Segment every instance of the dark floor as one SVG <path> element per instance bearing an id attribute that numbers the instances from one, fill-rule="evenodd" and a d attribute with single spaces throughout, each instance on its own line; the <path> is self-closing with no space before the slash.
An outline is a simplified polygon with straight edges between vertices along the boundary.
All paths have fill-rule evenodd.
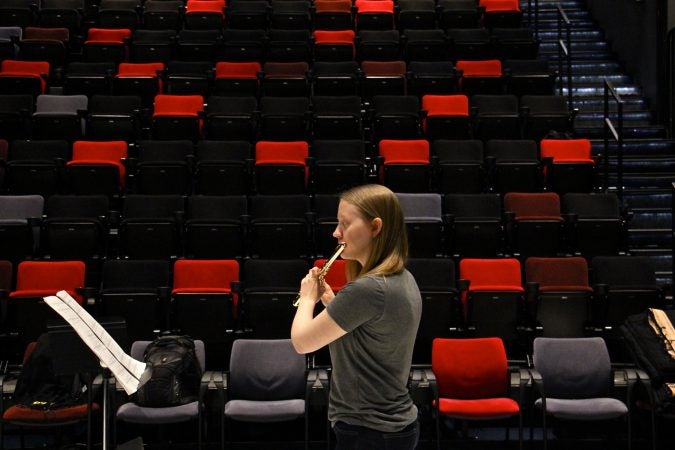
<path id="1" fill-rule="evenodd" d="M 625 423 L 618 423 L 605 427 L 595 424 L 568 425 L 549 429 L 549 450 L 583 450 L 628 449 L 625 435 Z M 225 446 L 229 450 L 303 450 L 302 436 L 303 432 L 302 421 L 288 424 L 238 424 L 232 427 L 232 441 Z M 156 427 L 120 427 L 118 436 L 121 450 L 197 450 L 195 439 L 196 432 L 195 424 L 184 424 L 164 430 L 158 435 Z M 509 427 L 509 440 L 505 442 L 506 428 L 491 423 L 467 429 L 468 437 L 453 428 L 459 424 L 446 420 L 442 425 L 441 449 L 491 450 L 518 450 L 517 426 Z M 63 430 L 61 444 L 56 441 L 54 435 L 28 434 L 25 438 L 26 448 L 57 449 L 64 450 L 85 449 L 85 436 L 83 427 Z M 633 450 L 651 450 L 647 417 L 633 417 Z M 434 421 L 421 416 L 422 435 L 417 450 L 436 450 Z M 309 450 L 327 450 L 323 423 L 311 423 Z M 659 421 L 660 437 L 659 450 L 673 449 L 675 444 L 672 421 Z M 543 450 L 542 428 L 534 428 L 533 439 L 529 439 L 530 428 L 527 424 L 524 428 L 524 450 Z M 219 439 L 220 428 L 215 424 L 207 424 L 207 436 L 203 446 L 204 450 L 216 450 L 220 448 Z M 16 449 L 20 446 L 17 429 L 6 429 L 4 449 Z M 95 430 L 94 449 L 102 449 L 100 430 Z"/>

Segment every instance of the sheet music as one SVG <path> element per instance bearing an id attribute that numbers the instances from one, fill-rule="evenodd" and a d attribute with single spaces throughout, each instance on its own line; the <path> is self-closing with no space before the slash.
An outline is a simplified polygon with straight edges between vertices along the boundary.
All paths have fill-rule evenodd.
<path id="1" fill-rule="evenodd" d="M 45 302 L 56 312 L 68 322 L 85 343 L 94 353 L 103 365 L 110 369 L 116 380 L 123 388 L 128 395 L 135 393 L 141 383 L 141 378 L 147 365 L 128 356 L 104 328 L 65 291 L 60 291 L 54 296 L 44 297 Z"/>

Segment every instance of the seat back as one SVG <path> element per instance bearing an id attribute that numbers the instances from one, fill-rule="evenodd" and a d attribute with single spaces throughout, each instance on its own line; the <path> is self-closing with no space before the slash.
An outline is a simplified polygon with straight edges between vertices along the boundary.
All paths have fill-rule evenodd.
<path id="1" fill-rule="evenodd" d="M 540 143 L 540 155 L 541 159 L 549 157 L 553 159 L 553 163 L 562 162 L 593 163 L 591 156 L 591 144 L 589 139 L 571 139 L 567 140 L 563 139 L 543 139 Z"/>
<path id="2" fill-rule="evenodd" d="M 256 401 L 267 401 L 297 399 L 305 399 L 305 372 L 306 364 L 304 355 L 298 354 L 292 346 L 290 339 L 263 340 L 247 339 L 236 339 L 233 344 L 230 360 L 230 368 L 228 384 L 228 391 L 231 399 L 242 399 Z"/>
<path id="3" fill-rule="evenodd" d="M 520 262 L 514 258 L 492 259 L 477 259 L 468 258 L 460 260 L 460 270 L 459 277 L 470 281 L 469 291 L 504 291 L 523 292 L 521 281 L 521 271 Z"/>
<path id="4" fill-rule="evenodd" d="M 5 224 L 27 224 L 27 218 L 38 218 L 42 216 L 44 207 L 44 198 L 39 195 L 19 195 L 11 196 L 0 196 L 0 223 Z"/>
<path id="5" fill-rule="evenodd" d="M 34 296 L 55 295 L 57 291 L 66 290 L 80 305 L 83 301 L 83 297 L 76 292 L 76 288 L 84 287 L 85 283 L 84 275 L 85 273 L 85 266 L 83 262 L 79 261 L 62 261 L 58 262 L 50 261 L 23 261 L 18 265 L 16 281 L 16 290 L 11 293 L 10 297 Z"/>
<path id="6" fill-rule="evenodd" d="M 379 153 L 384 159 L 384 164 L 403 164 L 407 163 L 420 164 L 429 164 L 430 159 L 429 154 L 429 142 L 425 140 L 382 140 L 379 144 Z"/>
<path id="7" fill-rule="evenodd" d="M 609 285 L 611 287 L 646 287 L 648 286 L 655 287 L 657 282 L 654 268 L 649 258 L 634 256 L 598 256 L 592 259 L 592 264 L 593 277 L 595 282 Z"/>
<path id="8" fill-rule="evenodd" d="M 268 141 L 257 141 L 255 148 L 255 160 L 257 177 L 256 184 L 258 192 L 264 194 L 290 194 L 303 193 L 307 184 L 308 172 L 306 165 L 306 159 L 309 155 L 309 147 L 307 142 L 303 141 L 280 142 Z"/>
<path id="9" fill-rule="evenodd" d="M 541 375 L 543 382 L 543 393 L 548 397 L 563 399 L 580 399 L 606 396 L 613 383 L 610 357 L 604 340 L 600 337 L 586 338 L 547 338 L 541 337 L 534 340 L 533 349 L 533 359 L 534 367 Z"/>
<path id="10" fill-rule="evenodd" d="M 536 220 L 540 219 L 547 220 L 562 220 L 560 208 L 560 197 L 555 193 L 515 193 L 511 192 L 504 195 L 504 209 L 515 213 L 516 220 Z"/>
<path id="11" fill-rule="evenodd" d="M 535 282 L 539 284 L 539 288 L 541 292 L 552 291 L 567 291 L 590 292 L 591 290 L 589 283 L 588 270 L 588 265 L 585 258 L 579 257 L 555 258 L 529 257 L 525 263 L 525 273 L 527 282 Z"/>
<path id="12" fill-rule="evenodd" d="M 621 206 L 620 201 L 617 195 L 612 193 L 568 193 L 563 195 L 562 200 L 562 204 L 563 212 L 576 214 L 581 219 L 591 219 L 608 218 L 617 219 L 621 218 Z"/>
<path id="13" fill-rule="evenodd" d="M 177 260 L 174 266 L 173 293 L 178 293 L 201 292 L 205 293 L 212 292 L 231 292 L 231 283 L 239 280 L 239 266 L 236 260 Z"/>
<path id="14" fill-rule="evenodd" d="M 169 265 L 168 261 L 160 260 L 121 260 L 107 259 L 103 265 L 101 283 L 101 291 L 104 293 L 118 293 L 125 292 L 129 293 L 138 292 L 149 292 L 157 294 L 159 287 L 168 287 L 172 284 L 169 275 Z"/>
<path id="15" fill-rule="evenodd" d="M 69 172 L 71 190 L 76 193 L 99 194 L 114 194 L 125 185 L 126 175 L 126 167 L 122 162 L 127 156 L 127 143 L 123 141 L 77 141 L 73 143 L 71 160 L 67 164 Z M 98 170 L 90 170 L 98 165 Z"/>
<path id="16" fill-rule="evenodd" d="M 446 258 L 409 258 L 406 262 L 406 267 L 413 276 L 420 290 L 422 298 L 422 313 L 413 352 L 413 364 L 429 364 L 431 360 L 432 340 L 439 337 L 450 337 L 454 334 L 459 333 L 463 321 L 461 307 L 456 287 L 456 276 L 455 265 L 452 259 Z"/>
<path id="17" fill-rule="evenodd" d="M 502 250 L 503 242 L 503 228 L 500 196 L 495 194 L 449 194 L 444 197 L 443 212 L 450 216 L 450 223 L 446 225 L 449 253 L 455 255 L 477 257 L 494 257 Z"/>
<path id="18" fill-rule="evenodd" d="M 490 398 L 506 396 L 508 388 L 508 365 L 504 345 L 501 338 L 490 338 L 460 339 L 434 339 L 432 346 L 432 369 L 436 378 L 439 391 L 439 397 L 469 400 Z"/>
<path id="19" fill-rule="evenodd" d="M 456 220 L 477 219 L 482 219 L 501 220 L 501 200 L 499 196 L 494 194 L 451 194 L 445 196 L 443 206 L 444 213 L 453 215 Z"/>

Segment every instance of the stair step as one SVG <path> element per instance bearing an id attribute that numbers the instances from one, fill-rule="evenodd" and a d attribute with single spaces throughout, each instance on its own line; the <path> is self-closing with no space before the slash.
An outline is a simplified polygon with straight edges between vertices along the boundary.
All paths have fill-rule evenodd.
<path id="1" fill-rule="evenodd" d="M 604 95 L 604 83 L 580 83 L 574 84 L 573 82 L 572 90 L 573 96 L 600 96 Z M 615 84 L 614 87 L 620 96 L 640 95 L 641 93 L 638 87 L 632 84 Z M 565 82 L 563 85 L 563 95 L 567 95 L 567 86 Z"/>
<path id="2" fill-rule="evenodd" d="M 600 41 L 604 40 L 604 33 L 598 29 L 572 29 L 570 32 L 570 37 L 572 41 L 571 47 L 574 48 L 577 43 L 581 41 Z M 543 41 L 553 41 L 557 42 L 559 38 L 558 30 L 543 30 L 540 29 L 537 37 Z M 567 33 L 563 29 L 562 38 L 566 40 Z"/>
<path id="3" fill-rule="evenodd" d="M 672 236 L 672 230 L 667 228 L 647 228 L 643 229 L 628 229 L 628 244 L 630 248 L 646 248 L 661 249 L 670 247 L 673 241 Z"/>
<path id="4" fill-rule="evenodd" d="M 598 25 L 590 16 L 586 15 L 587 16 L 580 16 L 572 19 L 571 30 L 598 30 Z M 547 15 L 543 17 L 541 13 L 539 15 L 539 31 L 548 31 L 550 30 L 558 32 L 558 22 L 557 15 Z M 566 33 L 564 24 L 561 32 Z M 530 28 L 534 29 L 534 23 Z M 534 22 L 534 15 L 533 20 Z"/>
<path id="5" fill-rule="evenodd" d="M 579 4 L 575 5 L 570 4 L 566 6 L 560 4 L 566 16 L 572 21 L 577 17 L 585 14 L 590 15 L 590 13 L 583 5 Z M 549 5 L 543 5 L 540 1 L 539 8 L 539 12 L 540 16 L 544 15 L 552 17 L 558 17 L 559 13 L 557 7 L 558 3 L 553 3 Z M 527 11 L 527 5 L 523 8 Z M 534 12 L 534 4 L 533 7 Z"/>
<path id="6" fill-rule="evenodd" d="M 574 56 L 577 52 L 588 51 L 611 51 L 611 47 L 607 42 L 600 40 L 586 40 L 584 41 L 574 41 L 572 44 L 572 53 Z M 558 39 L 556 35 L 553 39 L 545 40 L 540 36 L 541 41 L 539 47 L 539 53 L 558 53 Z"/>
<path id="7" fill-rule="evenodd" d="M 670 249 L 662 248 L 647 248 L 645 249 L 639 248 L 629 250 L 632 255 L 645 257 L 649 259 L 658 275 L 660 275 L 664 278 L 666 283 L 670 283 L 673 279 L 668 279 L 668 275 L 672 273 L 672 253 Z"/>
<path id="8" fill-rule="evenodd" d="M 624 175 L 634 173 L 659 173 L 667 170 L 675 172 L 675 156 L 667 157 L 653 157 L 647 158 L 643 156 L 641 157 L 624 157 L 623 159 Z M 610 157 L 609 166 L 610 171 L 616 171 L 618 168 L 618 159 L 614 157 Z M 603 162 L 601 162 L 600 164 L 602 168 Z"/>
<path id="9" fill-rule="evenodd" d="M 624 110 L 623 115 L 624 124 L 639 121 L 649 125 L 652 118 L 652 113 L 649 111 L 641 110 Z M 582 123 L 588 121 L 602 121 L 604 118 L 604 111 L 596 111 L 581 109 L 580 110 L 575 119 L 575 123 Z M 618 112 L 612 111 L 608 114 L 611 121 L 616 125 L 618 118 Z M 574 107 L 577 107 L 576 103 Z"/>
<path id="10" fill-rule="evenodd" d="M 666 132 L 663 126 L 657 125 L 642 125 L 634 127 L 630 127 L 629 125 L 624 125 L 624 138 L 633 139 L 666 138 Z M 574 130 L 577 137 L 585 137 L 591 139 L 598 139 L 604 137 L 604 128 L 601 123 L 595 127 L 593 123 L 587 122 L 583 124 L 585 126 L 576 125 Z"/>
<path id="11" fill-rule="evenodd" d="M 538 4 L 540 9 L 544 8 L 548 8 L 553 9 L 559 4 L 563 9 L 570 9 L 583 7 L 584 3 L 578 0 L 565 0 L 561 1 L 549 0 L 539 0 Z M 527 6 L 527 1 L 521 1 L 520 4 L 521 5 Z M 534 7 L 534 3 L 532 1 L 532 7 Z"/>
<path id="12" fill-rule="evenodd" d="M 671 173 L 649 173 L 645 174 L 633 173 L 624 174 L 623 179 L 623 184 L 624 188 L 670 188 L 675 180 L 675 174 Z M 617 178 L 615 173 L 610 173 L 609 180 L 610 185 L 616 186 L 617 182 Z"/>
<path id="13" fill-rule="evenodd" d="M 624 203 L 630 208 L 671 208 L 672 202 L 672 189 L 656 190 L 641 189 L 633 190 L 624 190 L 623 197 Z"/>
<path id="14" fill-rule="evenodd" d="M 591 111 L 604 111 L 604 94 L 603 96 L 591 97 L 593 96 L 576 98 L 574 100 L 574 106 L 584 112 Z M 641 97 L 630 96 L 621 99 L 624 103 L 624 111 L 648 110 L 648 106 L 646 100 Z M 615 111 L 617 107 L 616 103 L 610 98 L 609 105 L 610 111 Z"/>
<path id="15" fill-rule="evenodd" d="M 624 140 L 623 147 L 624 156 L 640 156 L 644 157 L 661 156 L 670 156 L 675 154 L 675 141 L 669 140 L 653 140 L 649 139 L 645 140 L 639 139 L 631 140 Z M 593 154 L 601 154 L 604 150 L 604 140 L 594 140 L 592 143 L 592 150 Z M 609 147 L 610 156 L 616 154 L 617 143 L 610 140 Z"/>
<path id="16" fill-rule="evenodd" d="M 614 74 L 621 71 L 622 69 L 621 65 L 616 61 L 608 60 L 606 61 L 580 61 L 572 63 L 572 71 L 573 75 L 588 74 Z M 563 66 L 562 74 L 566 76 L 567 67 L 565 63 Z"/>
<path id="17" fill-rule="evenodd" d="M 606 78 L 612 85 L 618 84 L 628 84 L 632 83 L 632 78 L 628 75 L 619 73 L 605 74 L 575 74 L 573 71 L 572 78 L 573 85 L 580 84 L 599 83 L 603 83 Z M 564 74 L 559 77 L 560 83 L 561 81 L 565 87 L 568 79 L 568 74 Z"/>
<path id="18" fill-rule="evenodd" d="M 573 54 L 571 60 L 572 64 L 578 61 L 588 61 L 592 60 L 603 61 L 614 58 L 615 56 L 610 49 L 602 50 L 603 49 L 595 50 L 580 50 L 576 49 Z M 558 68 L 558 53 L 557 48 L 551 51 L 542 51 L 540 48 L 539 54 L 539 58 L 549 61 L 549 65 L 554 64 L 552 67 Z M 563 67 L 567 63 L 563 62 Z"/>
<path id="19" fill-rule="evenodd" d="M 664 229 L 667 231 L 672 231 L 672 211 L 666 207 L 662 209 L 634 209 L 632 210 L 634 214 L 629 223 L 630 229 Z"/>

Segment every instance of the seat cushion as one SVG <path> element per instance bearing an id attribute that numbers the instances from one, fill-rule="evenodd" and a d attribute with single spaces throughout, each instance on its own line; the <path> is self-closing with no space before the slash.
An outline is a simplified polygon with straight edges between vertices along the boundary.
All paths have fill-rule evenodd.
<path id="1" fill-rule="evenodd" d="M 518 414 L 520 410 L 518 403 L 514 400 L 509 398 L 493 398 L 468 400 L 441 398 L 439 410 L 442 414 L 453 417 L 471 419 L 496 419 L 508 417 Z"/>
<path id="2" fill-rule="evenodd" d="M 87 404 L 76 405 L 48 410 L 30 408 L 22 405 L 13 405 L 5 410 L 2 417 L 6 421 L 11 422 L 32 424 L 61 423 L 87 419 Z M 99 409 L 99 405 L 94 403 L 91 410 L 96 411 Z"/>
<path id="3" fill-rule="evenodd" d="M 301 399 L 291 399 L 289 400 L 266 401 L 234 400 L 228 401 L 225 406 L 225 416 L 235 420 L 250 422 L 256 422 L 263 423 L 289 421 L 302 416 L 305 414 L 305 401 Z"/>
<path id="4" fill-rule="evenodd" d="M 607 420 L 622 417 L 628 413 L 628 409 L 626 405 L 619 400 L 612 398 L 565 399 L 546 398 L 546 412 L 554 417 L 562 419 L 590 421 L 597 420 Z M 541 398 L 535 401 L 535 407 L 541 408 L 542 402 Z"/>
<path id="5" fill-rule="evenodd" d="M 131 402 L 123 404 L 118 410 L 116 416 L 118 420 L 132 423 L 149 424 L 162 424 L 183 422 L 198 418 L 198 402 L 195 401 L 184 405 L 169 407 L 143 407 Z"/>

